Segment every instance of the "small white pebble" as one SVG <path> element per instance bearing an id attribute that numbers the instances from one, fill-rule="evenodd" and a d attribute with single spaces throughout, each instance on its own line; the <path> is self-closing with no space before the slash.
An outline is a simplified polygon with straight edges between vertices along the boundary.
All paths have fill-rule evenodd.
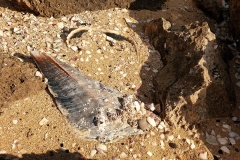
<path id="1" fill-rule="evenodd" d="M 162 133 L 160 136 L 161 139 L 164 139 L 165 137 L 164 133 L 163 135 Z"/>
<path id="2" fill-rule="evenodd" d="M 134 101 L 133 103 L 135 108 L 137 112 L 141 109 L 141 107 L 138 101 Z"/>
<path id="3" fill-rule="evenodd" d="M 155 127 L 156 125 L 156 124 L 155 120 L 151 117 L 147 117 L 147 121 L 151 126 Z"/>
<path id="4" fill-rule="evenodd" d="M 8 153 L 4 150 L 0 150 L 0 154 L 5 154 Z"/>
<path id="5" fill-rule="evenodd" d="M 129 156 L 124 152 L 122 152 L 119 157 L 122 158 L 127 158 Z"/>
<path id="6" fill-rule="evenodd" d="M 133 158 L 136 159 L 137 158 L 137 154 L 133 154 Z"/>
<path id="7" fill-rule="evenodd" d="M 97 152 L 97 150 L 93 149 L 92 151 L 91 149 L 90 156 L 93 157 Z"/>
<path id="8" fill-rule="evenodd" d="M 21 30 L 17 27 L 14 27 L 13 30 L 14 33 L 18 33 L 19 30 Z"/>
<path id="9" fill-rule="evenodd" d="M 211 133 L 211 135 L 215 135 L 214 136 L 216 135 L 214 130 L 212 130 Z"/>
<path id="10" fill-rule="evenodd" d="M 165 146 L 165 144 L 163 140 L 160 140 L 160 145 L 163 149 Z"/>
<path id="11" fill-rule="evenodd" d="M 230 150 L 225 146 L 222 146 L 220 149 L 224 152 L 230 154 Z"/>
<path id="12" fill-rule="evenodd" d="M 208 159 L 207 156 L 207 152 L 203 152 L 205 153 L 200 153 L 199 156 L 199 158 L 203 160 L 207 160 Z"/>
<path id="13" fill-rule="evenodd" d="M 78 49 L 78 47 L 76 46 L 71 46 L 71 49 L 76 52 Z"/>
<path id="14" fill-rule="evenodd" d="M 40 124 L 41 126 L 47 124 L 48 123 L 48 119 L 44 118 L 39 122 L 39 126 Z"/>
<path id="15" fill-rule="evenodd" d="M 14 125 L 15 123 L 15 126 L 18 122 L 18 120 L 13 120 L 14 121 L 12 121 Z"/>
<path id="16" fill-rule="evenodd" d="M 168 140 L 172 141 L 174 139 L 174 135 L 170 135 L 172 136 L 168 136 Z"/>
<path id="17" fill-rule="evenodd" d="M 151 70 L 155 73 L 158 73 L 158 70 L 156 69 Z"/>
<path id="18" fill-rule="evenodd" d="M 230 129 L 231 129 L 231 126 L 227 125 L 228 124 L 223 124 L 223 128 Z"/>
<path id="19" fill-rule="evenodd" d="M 107 146 L 103 144 L 98 144 L 96 148 L 99 149 L 101 149 L 103 151 L 107 151 Z"/>
<path id="20" fill-rule="evenodd" d="M 237 144 L 236 143 L 235 139 L 233 138 L 229 138 L 230 143 L 233 145 Z"/>
<path id="21" fill-rule="evenodd" d="M 64 27 L 64 23 L 62 22 L 60 22 L 57 24 L 59 29 L 63 29 Z"/>
<path id="22" fill-rule="evenodd" d="M 155 109 L 155 107 L 153 103 L 152 103 L 148 106 L 149 110 L 154 111 Z"/>
<path id="23" fill-rule="evenodd" d="M 196 147 L 193 141 L 190 147 L 191 149 L 195 149 Z"/>
<path id="24" fill-rule="evenodd" d="M 223 145 L 227 144 L 227 142 L 228 142 L 226 138 L 217 138 L 218 142 Z"/>
<path id="25" fill-rule="evenodd" d="M 147 152 L 148 156 L 151 156 L 149 157 L 153 156 L 152 152 L 149 151 Z"/>
<path id="26" fill-rule="evenodd" d="M 42 79 L 43 76 L 41 72 L 40 71 L 36 71 L 35 75 L 36 77 L 40 77 Z"/>
<path id="27" fill-rule="evenodd" d="M 233 122 L 234 121 L 237 121 L 238 118 L 236 117 L 232 117 Z"/>
<path id="28" fill-rule="evenodd" d="M 232 138 L 235 138 L 239 136 L 237 133 L 233 132 L 229 132 L 229 136 Z"/>
<path id="29" fill-rule="evenodd" d="M 190 146 L 191 140 L 190 139 L 186 139 L 186 141 Z"/>
<path id="30" fill-rule="evenodd" d="M 0 30 L 0 36 L 1 38 L 4 34 L 2 30 Z"/>

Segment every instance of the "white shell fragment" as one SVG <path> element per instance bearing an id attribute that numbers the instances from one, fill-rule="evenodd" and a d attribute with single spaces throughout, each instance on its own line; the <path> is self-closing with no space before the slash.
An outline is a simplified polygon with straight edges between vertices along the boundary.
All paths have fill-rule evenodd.
<path id="1" fill-rule="evenodd" d="M 196 147 L 193 141 L 190 147 L 191 149 L 195 149 Z"/>
<path id="2" fill-rule="evenodd" d="M 96 148 L 99 149 L 101 149 L 103 151 L 107 151 L 107 146 L 103 144 L 98 144 Z"/>
<path id="3" fill-rule="evenodd" d="M 230 150 L 225 146 L 222 146 L 220 149 L 224 152 L 230 154 Z"/>
<path id="4" fill-rule="evenodd" d="M 39 122 L 39 126 L 40 124 L 41 126 L 47 124 L 48 123 L 48 119 L 44 118 Z"/>
<path id="5" fill-rule="evenodd" d="M 97 152 L 97 150 L 93 149 L 92 151 L 91 149 L 90 156 L 93 157 Z"/>
<path id="6" fill-rule="evenodd" d="M 148 156 L 151 156 L 149 157 L 153 156 L 153 153 L 149 151 L 147 152 Z"/>
<path id="7" fill-rule="evenodd" d="M 150 117 L 147 117 L 147 121 L 151 126 L 155 127 L 157 125 L 154 119 Z"/>
<path id="8" fill-rule="evenodd" d="M 199 158 L 203 160 L 207 160 L 208 159 L 207 156 L 207 152 L 203 152 L 205 153 L 200 153 L 199 156 Z"/>
<path id="9" fill-rule="evenodd" d="M 42 80 L 43 76 L 42 73 L 38 71 L 36 71 L 35 75 L 36 77 L 40 77 Z"/>
<path id="10" fill-rule="evenodd" d="M 15 126 L 18 122 L 18 120 L 13 120 L 14 121 L 12 121 L 14 125 L 15 123 Z"/>
<path id="11" fill-rule="evenodd" d="M 141 109 L 140 105 L 138 101 L 134 101 L 133 104 L 137 112 Z"/>
<path id="12" fill-rule="evenodd" d="M 129 156 L 124 152 L 122 152 L 119 157 L 122 158 L 127 158 Z"/>

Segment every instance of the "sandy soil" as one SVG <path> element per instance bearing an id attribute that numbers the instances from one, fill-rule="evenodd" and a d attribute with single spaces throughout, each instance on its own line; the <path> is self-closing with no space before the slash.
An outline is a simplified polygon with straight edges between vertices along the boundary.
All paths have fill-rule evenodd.
<path id="1" fill-rule="evenodd" d="M 163 133 L 154 128 L 142 135 L 132 136 L 107 144 L 107 151 L 90 156 L 91 151 L 100 143 L 93 141 L 83 140 L 76 136 L 66 119 L 58 110 L 42 79 L 36 76 L 37 69 L 32 59 L 28 57 L 31 50 L 35 49 L 50 54 L 80 70 L 84 73 L 100 81 L 125 93 L 138 93 L 139 98 L 145 102 L 152 102 L 152 85 L 151 80 L 157 72 L 154 72 L 163 66 L 158 52 L 149 44 L 143 28 L 148 21 L 162 17 L 170 21 L 176 29 L 195 21 L 207 21 L 210 26 L 214 26 L 214 22 L 208 18 L 188 0 L 179 2 L 170 0 L 165 3 L 161 11 L 129 11 L 125 9 L 113 9 L 83 13 L 78 15 L 70 15 L 56 19 L 50 18 L 36 17 L 30 14 L 17 12 L 4 7 L 0 7 L 0 29 L 4 33 L 0 36 L 1 40 L 0 97 L 0 159 L 13 159 L 17 157 L 21 159 L 85 159 L 119 159 L 124 159 L 123 152 L 126 154 L 125 159 L 182 159 L 186 160 L 199 159 L 199 154 L 207 152 L 208 159 L 213 159 L 218 155 L 223 159 L 237 160 L 240 155 L 240 143 L 238 138 L 235 145 L 225 144 L 230 150 L 230 154 L 219 152 L 221 145 L 211 145 L 206 142 L 205 132 L 211 133 L 212 129 L 223 137 L 228 137 L 228 132 L 223 128 L 223 124 L 228 124 L 234 132 L 240 134 L 239 123 L 233 122 L 230 117 L 221 117 L 217 119 L 209 119 L 197 129 L 172 128 L 168 131 Z M 71 41 L 71 45 L 78 45 L 82 48 L 76 52 L 72 49 L 67 47 L 62 41 L 64 26 L 68 28 L 76 28 L 80 20 L 93 26 L 123 31 L 127 31 L 137 42 L 140 52 L 139 62 L 133 45 L 125 40 L 111 43 L 101 34 L 92 32 L 83 34 Z M 237 106 L 232 116 L 240 117 L 240 110 Z M 177 147 L 171 147 L 168 140 L 174 135 L 173 143 L 177 144 Z M 45 117 L 48 121 L 42 125 L 40 123 Z M 127 18 L 130 22 L 126 24 L 123 18 Z M 239 98 L 239 88 L 235 89 Z M 161 139 L 166 146 L 160 144 Z M 233 68 L 232 74 L 236 73 Z M 191 147 L 193 143 L 195 147 Z"/>

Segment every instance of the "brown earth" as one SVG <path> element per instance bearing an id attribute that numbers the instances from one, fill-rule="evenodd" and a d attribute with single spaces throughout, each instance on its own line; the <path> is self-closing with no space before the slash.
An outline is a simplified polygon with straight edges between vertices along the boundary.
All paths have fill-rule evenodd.
<path id="1" fill-rule="evenodd" d="M 0 29 L 4 32 L 5 36 L 1 36 L 1 51 L 0 88 L 0 159 L 13 159 L 18 156 L 21 159 L 78 159 L 82 156 L 92 159 L 115 159 L 119 158 L 122 151 L 128 155 L 127 159 L 172 159 L 199 159 L 199 153 L 208 152 L 208 159 L 214 159 L 213 155 L 220 155 L 222 159 L 238 160 L 239 154 L 240 142 L 236 139 L 236 145 L 225 144 L 230 150 L 231 154 L 220 154 L 219 149 L 222 145 L 211 145 L 206 142 L 205 132 L 210 133 L 213 129 L 216 134 L 221 134 L 222 137 L 228 137 L 228 132 L 223 131 L 222 125 L 227 124 L 231 126 L 231 130 L 239 134 L 239 123 L 234 123 L 230 117 L 218 117 L 216 123 L 216 118 L 206 117 L 203 123 L 199 124 L 196 129 L 188 124 L 182 127 L 169 126 L 169 131 L 161 132 L 154 128 L 142 135 L 132 136 L 118 140 L 117 142 L 106 144 L 108 149 L 105 153 L 99 153 L 90 158 L 90 153 L 96 146 L 98 142 L 80 139 L 76 136 L 68 122 L 57 109 L 53 99 L 46 88 L 46 84 L 40 78 L 35 76 L 37 69 L 31 58 L 28 57 L 31 48 L 35 48 L 40 51 L 46 52 L 79 69 L 84 73 L 108 85 L 127 93 L 133 93 L 137 91 L 141 100 L 145 102 L 153 102 L 154 92 L 152 84 L 152 79 L 156 76 L 155 69 L 160 70 L 163 66 L 163 59 L 159 56 L 159 52 L 154 49 L 148 42 L 149 41 L 144 34 L 144 29 L 149 20 L 155 20 L 162 17 L 170 22 L 173 30 L 181 30 L 182 26 L 190 25 L 196 21 L 207 23 L 214 32 L 214 21 L 205 16 L 202 11 L 197 8 L 193 2 L 189 0 L 181 2 L 170 0 L 165 3 L 161 11 L 150 11 L 146 10 L 136 11 L 130 11 L 114 9 L 81 13 L 81 20 L 96 26 L 102 26 L 112 28 L 118 27 L 122 30 L 129 26 L 124 23 L 123 17 L 131 19 L 130 26 L 137 25 L 127 31 L 133 34 L 140 48 L 140 62 L 137 62 L 137 57 L 133 46 L 127 42 L 117 42 L 112 47 L 101 35 L 93 33 L 88 34 L 84 33 L 81 37 L 76 38 L 71 41 L 71 44 L 76 44 L 85 41 L 87 45 L 82 45 L 82 54 L 77 53 L 63 45 L 59 48 L 55 47 L 55 41 L 58 40 L 57 35 L 63 33 L 58 27 L 58 22 L 63 22 L 69 28 L 77 26 L 70 26 L 72 15 L 66 16 L 68 20 L 64 21 L 61 16 L 59 19 L 38 17 L 34 18 L 29 14 L 17 12 L 7 3 L 0 3 L 0 22 L 2 25 Z M 27 34 L 31 37 L 25 41 L 26 37 L 14 32 L 14 27 L 28 29 L 22 33 Z M 177 144 L 177 148 L 170 147 L 166 138 L 172 135 L 174 136 L 173 142 Z M 90 57 L 88 62 L 82 60 L 86 60 L 88 56 L 87 50 L 91 52 L 95 59 L 99 59 L 98 63 Z M 240 118 L 240 110 L 236 107 L 231 115 Z M 165 145 L 164 150 L 159 144 L 163 134 L 165 136 L 164 141 Z M 186 139 L 190 139 L 195 144 L 195 148 L 191 149 Z M 234 64 L 230 63 L 232 76 L 235 74 Z M 38 124 L 44 118 L 48 119 L 47 123 L 43 125 Z M 56 13 L 45 8 L 43 13 Z M 99 48 L 105 54 L 96 54 Z M 239 88 L 235 88 L 238 98 L 239 96 Z M 149 157 L 148 152 L 149 151 L 154 154 Z M 202 46 L 201 41 L 198 40 L 199 46 Z M 54 39 L 48 41 L 49 37 Z M 112 18 L 107 18 L 111 14 Z M 105 61 L 100 61 L 103 57 Z M 115 69 L 120 67 L 120 71 Z M 102 46 L 107 48 L 105 51 Z M 125 72 L 128 76 L 124 77 Z M 233 78 L 234 82 L 237 80 Z"/>

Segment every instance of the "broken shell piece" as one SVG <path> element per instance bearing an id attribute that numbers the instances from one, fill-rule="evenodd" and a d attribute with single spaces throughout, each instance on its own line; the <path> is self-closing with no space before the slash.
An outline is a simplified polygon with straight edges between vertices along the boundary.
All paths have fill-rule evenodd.
<path id="1" fill-rule="evenodd" d="M 90 156 L 93 157 L 97 152 L 97 150 L 93 149 L 92 151 L 91 149 Z"/>
<path id="2" fill-rule="evenodd" d="M 101 149 L 103 151 L 107 151 L 107 146 L 103 144 L 98 144 L 96 148 L 99 149 Z"/>
<path id="3" fill-rule="evenodd" d="M 123 158 L 127 158 L 129 156 L 124 152 L 122 152 L 119 157 L 123 159 Z"/>
<path id="4" fill-rule="evenodd" d="M 35 75 L 36 77 L 40 77 L 42 80 L 43 76 L 42 73 L 38 71 L 36 71 Z"/>
<path id="5" fill-rule="evenodd" d="M 40 126 L 47 124 L 48 123 L 48 119 L 47 118 L 43 118 L 39 123 L 39 125 L 42 125 Z"/>
<path id="6" fill-rule="evenodd" d="M 133 104 L 137 112 L 141 109 L 140 105 L 138 101 L 134 101 Z"/>
<path id="7" fill-rule="evenodd" d="M 147 121 L 151 126 L 155 127 L 156 125 L 156 121 L 151 117 L 147 117 Z"/>
<path id="8" fill-rule="evenodd" d="M 207 152 L 203 152 L 205 153 L 200 153 L 199 156 L 199 158 L 203 160 L 207 160 L 208 159 L 207 154 Z"/>

